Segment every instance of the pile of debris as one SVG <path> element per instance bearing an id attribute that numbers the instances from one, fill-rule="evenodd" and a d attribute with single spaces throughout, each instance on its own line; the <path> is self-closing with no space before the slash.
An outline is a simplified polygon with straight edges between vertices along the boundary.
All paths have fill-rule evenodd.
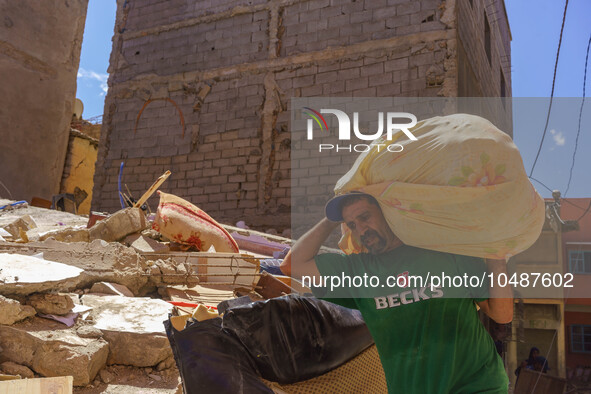
<path id="1" fill-rule="evenodd" d="M 97 215 L 87 217 L 31 206 L 24 202 L 0 201 L 0 373 L 23 378 L 72 376 L 76 392 L 102 392 L 106 386 L 127 386 L 124 393 L 147 388 L 169 392 L 180 390 L 179 376 L 163 324 L 172 315 L 217 314 L 215 307 L 222 301 L 243 296 L 253 300 L 269 299 L 289 293 L 306 291 L 288 278 L 261 271 L 261 265 L 277 269 L 277 264 L 289 249 L 292 240 L 237 227 L 219 225 L 204 213 L 197 218 L 181 209 L 185 221 L 202 221 L 183 238 L 164 229 L 163 223 L 170 223 L 170 217 L 164 214 L 162 192 L 159 213 L 148 218 L 140 208 L 126 208 L 95 222 Z M 226 243 L 237 246 L 235 250 L 220 250 L 220 240 L 227 235 Z"/>

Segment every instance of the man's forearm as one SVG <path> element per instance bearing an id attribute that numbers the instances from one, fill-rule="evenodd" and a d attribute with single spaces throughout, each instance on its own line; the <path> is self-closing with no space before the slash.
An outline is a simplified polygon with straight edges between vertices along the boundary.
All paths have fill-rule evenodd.
<path id="1" fill-rule="evenodd" d="M 513 320 L 513 292 L 511 286 L 507 283 L 505 287 L 500 287 L 498 278 L 499 274 L 506 274 L 506 262 L 503 260 L 492 260 L 488 259 L 486 260 L 488 271 L 492 275 L 491 279 L 492 281 L 489 289 L 488 310 L 487 314 L 498 323 L 507 323 Z"/>
<path id="2" fill-rule="evenodd" d="M 297 262 L 301 262 L 308 261 L 314 258 L 318 253 L 323 244 L 332 232 L 340 224 L 338 223 L 329 221 L 328 219 L 324 218 L 298 240 L 292 248 L 292 260 L 295 256 Z"/>
<path id="3" fill-rule="evenodd" d="M 311 229 L 298 239 L 289 252 L 281 266 L 281 270 L 286 274 L 292 276 L 308 272 L 306 265 L 313 264 L 314 257 L 317 255 L 322 245 L 335 228 L 339 226 L 339 223 L 329 221 L 328 219 L 324 218 Z"/>

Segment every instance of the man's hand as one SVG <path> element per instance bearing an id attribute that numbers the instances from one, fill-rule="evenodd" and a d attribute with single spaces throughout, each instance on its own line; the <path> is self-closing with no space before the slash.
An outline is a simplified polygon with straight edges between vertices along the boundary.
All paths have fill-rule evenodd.
<path id="1" fill-rule="evenodd" d="M 339 223 L 330 221 L 325 218 L 300 238 L 293 246 L 280 266 L 281 271 L 285 274 L 299 280 L 305 275 L 312 277 L 320 277 L 314 258 L 318 253 L 321 246 L 335 228 L 339 226 Z"/>
<path id="2" fill-rule="evenodd" d="M 498 286 L 499 281 L 497 280 L 498 274 L 506 274 L 506 262 L 503 260 L 496 260 L 486 259 L 486 261 L 488 272 L 493 274 L 493 280 L 494 286 L 489 286 L 489 299 L 478 303 L 480 307 L 491 319 L 500 324 L 510 323 L 513 318 L 513 293 L 510 284 L 507 283 L 505 287 Z"/>

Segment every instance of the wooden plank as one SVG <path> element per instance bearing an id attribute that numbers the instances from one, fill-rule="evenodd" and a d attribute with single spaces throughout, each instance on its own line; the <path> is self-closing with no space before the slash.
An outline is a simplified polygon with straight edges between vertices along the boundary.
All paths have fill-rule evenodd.
<path id="1" fill-rule="evenodd" d="M 514 394 L 558 394 L 563 393 L 566 387 L 566 380 L 558 377 L 553 376 L 540 372 L 522 368 L 520 372 L 514 392 Z"/>
<path id="2" fill-rule="evenodd" d="M 138 208 L 142 206 L 147 199 L 157 190 L 166 179 L 170 176 L 171 173 L 168 169 L 164 174 L 159 177 L 150 187 L 141 197 L 135 204 L 134 207 Z"/>
<path id="3" fill-rule="evenodd" d="M 0 394 L 72 394 L 73 390 L 73 376 L 62 376 L 60 377 L 25 379 L 13 380 L 0 382 Z"/>
<path id="4" fill-rule="evenodd" d="M 12 375 L 0 374 L 0 381 L 5 381 L 12 380 L 21 379 L 20 375 Z"/>
<path id="5" fill-rule="evenodd" d="M 224 290 L 208 288 L 200 285 L 198 285 L 190 289 L 184 288 L 177 288 L 170 286 L 166 288 L 167 296 L 173 301 L 185 301 L 197 303 L 201 303 L 207 306 L 212 306 L 216 307 L 220 302 L 234 297 L 233 290 Z"/>

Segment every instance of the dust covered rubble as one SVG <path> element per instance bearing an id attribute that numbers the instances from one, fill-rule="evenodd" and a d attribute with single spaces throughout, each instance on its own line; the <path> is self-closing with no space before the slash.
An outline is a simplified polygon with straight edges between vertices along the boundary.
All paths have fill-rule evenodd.
<path id="1" fill-rule="evenodd" d="M 178 374 L 162 322 L 168 318 L 173 306 L 163 301 L 140 296 L 155 294 L 158 287 L 167 284 L 197 284 L 196 278 L 191 278 L 186 267 L 171 259 L 147 260 L 140 253 L 167 252 L 169 247 L 139 233 L 148 226 L 140 210 L 122 210 L 88 230 L 78 227 L 62 226 L 68 214 L 60 213 L 60 228 L 47 232 L 50 223 L 43 219 L 45 213 L 53 215 L 53 211 L 31 207 L 20 211 L 33 219 L 21 220 L 12 216 L 10 222 L 0 213 L 0 226 L 13 224 L 11 235 L 0 242 L 0 284 L 0 346 L 5 363 L 0 365 L 0 371 L 24 377 L 73 375 L 75 386 L 95 386 L 120 380 L 113 371 L 123 368 L 140 368 L 151 382 L 158 382 L 174 389 L 178 386 Z M 36 312 L 62 316 L 72 312 L 73 300 L 77 304 L 86 304 L 92 311 L 77 319 L 74 326 L 69 328 L 58 322 L 34 316 Z M 136 234 L 127 240 L 131 247 L 118 242 L 131 234 Z M 22 223 L 35 224 L 24 228 Z"/>

